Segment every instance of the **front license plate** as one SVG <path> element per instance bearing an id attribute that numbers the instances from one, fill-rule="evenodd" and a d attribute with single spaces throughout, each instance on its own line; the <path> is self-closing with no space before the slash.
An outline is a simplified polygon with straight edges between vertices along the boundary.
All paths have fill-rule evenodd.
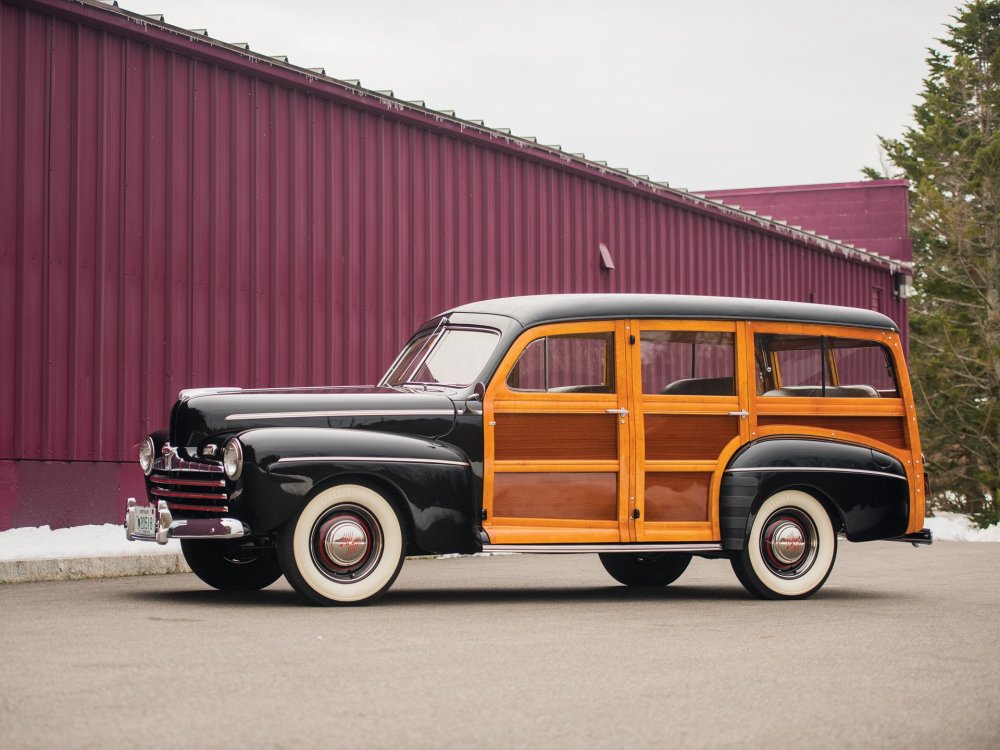
<path id="1" fill-rule="evenodd" d="M 137 506 L 135 519 L 136 523 L 135 530 L 135 534 L 139 536 L 150 537 L 154 537 L 156 532 L 156 512 L 154 508 L 150 506 Z"/>

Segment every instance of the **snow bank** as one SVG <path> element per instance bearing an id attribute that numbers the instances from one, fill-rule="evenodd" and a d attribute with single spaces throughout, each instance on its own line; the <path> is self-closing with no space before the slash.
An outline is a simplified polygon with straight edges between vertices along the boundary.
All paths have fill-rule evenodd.
<path id="1" fill-rule="evenodd" d="M 144 542 L 127 542 L 121 525 L 107 524 L 57 529 L 53 530 L 48 526 L 19 528 L 0 532 L 0 561 L 123 556 L 145 554 L 180 553 L 180 546 L 178 540 L 170 540 L 167 545 Z M 984 529 L 978 528 L 963 514 L 940 512 L 926 519 L 925 525 L 933 531 L 934 540 L 949 541 L 1000 542 L 1000 523 Z"/>
<path id="2" fill-rule="evenodd" d="M 1000 542 L 1000 523 L 992 525 L 986 528 L 980 528 L 971 522 L 968 517 L 961 514 L 946 512 L 937 512 L 935 516 L 926 518 L 925 526 L 931 529 L 935 540 L 951 541 Z"/>
<path id="3" fill-rule="evenodd" d="M 180 553 L 180 542 L 172 539 L 165 545 L 147 542 L 130 542 L 125 539 L 124 529 L 121 525 L 107 524 L 54 529 L 47 526 L 18 528 L 0 532 L 0 561 L 123 556 L 145 554 Z"/>

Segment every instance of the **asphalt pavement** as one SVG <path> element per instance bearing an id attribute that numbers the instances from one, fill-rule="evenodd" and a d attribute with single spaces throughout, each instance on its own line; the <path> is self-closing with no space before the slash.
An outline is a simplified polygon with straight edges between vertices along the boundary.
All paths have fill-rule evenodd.
<path id="1" fill-rule="evenodd" d="M 695 560 L 679 582 L 659 591 L 628 589 L 608 578 L 595 556 L 504 556 L 408 561 L 392 591 L 375 606 L 331 609 L 306 607 L 283 581 L 258 594 L 225 594 L 207 589 L 192 574 L 0 585 L 0 748 L 226 747 L 267 748 L 442 748 L 463 747 L 626 748 L 832 747 L 841 748 L 1000 748 L 1000 544 L 938 543 L 927 549 L 892 543 L 842 544 L 837 566 L 823 590 L 809 601 L 763 602 L 747 598 L 725 561 Z"/>

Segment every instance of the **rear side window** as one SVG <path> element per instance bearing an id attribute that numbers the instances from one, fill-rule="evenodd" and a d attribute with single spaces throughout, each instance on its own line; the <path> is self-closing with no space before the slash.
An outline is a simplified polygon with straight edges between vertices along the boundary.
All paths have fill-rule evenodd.
<path id="1" fill-rule="evenodd" d="M 508 376 L 507 384 L 512 390 L 539 392 L 596 393 L 611 393 L 615 392 L 614 373 L 614 333 L 600 333 L 571 334 L 543 337 L 532 342 L 526 347 Z"/>
<path id="2" fill-rule="evenodd" d="M 832 350 L 833 363 L 837 382 L 840 387 L 855 385 L 869 386 L 875 389 L 881 397 L 898 397 L 897 379 L 890 350 L 885 346 L 877 342 L 864 340 L 832 338 L 828 340 Z"/>
<path id="3" fill-rule="evenodd" d="M 764 396 L 850 398 L 899 397 L 897 381 L 890 351 L 885 345 L 875 341 L 837 337 L 770 334 L 756 334 L 755 339 L 755 357 L 757 372 L 757 393 Z"/>

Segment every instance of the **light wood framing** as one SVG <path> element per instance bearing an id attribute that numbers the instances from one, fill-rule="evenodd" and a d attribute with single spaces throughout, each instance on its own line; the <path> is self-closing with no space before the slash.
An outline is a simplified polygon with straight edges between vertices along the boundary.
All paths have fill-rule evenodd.
<path id="1" fill-rule="evenodd" d="M 625 320 L 545 325 L 525 332 L 509 350 L 485 394 L 484 528 L 493 544 L 653 542 L 710 542 L 720 540 L 718 498 L 724 467 L 745 442 L 772 435 L 800 435 L 865 444 L 895 456 L 905 465 L 911 489 L 910 533 L 923 527 L 923 475 L 912 394 L 897 334 L 887 331 L 806 324 L 777 324 L 735 321 L 671 321 Z M 900 398 L 814 398 L 757 396 L 753 343 L 757 332 L 845 337 L 882 342 L 893 352 Z M 735 396 L 642 394 L 640 348 L 643 331 L 725 331 L 733 333 Z M 544 336 L 592 332 L 614 333 L 615 394 L 522 392 L 506 387 L 507 375 L 528 343 Z M 627 416 L 607 412 L 625 409 Z"/>

